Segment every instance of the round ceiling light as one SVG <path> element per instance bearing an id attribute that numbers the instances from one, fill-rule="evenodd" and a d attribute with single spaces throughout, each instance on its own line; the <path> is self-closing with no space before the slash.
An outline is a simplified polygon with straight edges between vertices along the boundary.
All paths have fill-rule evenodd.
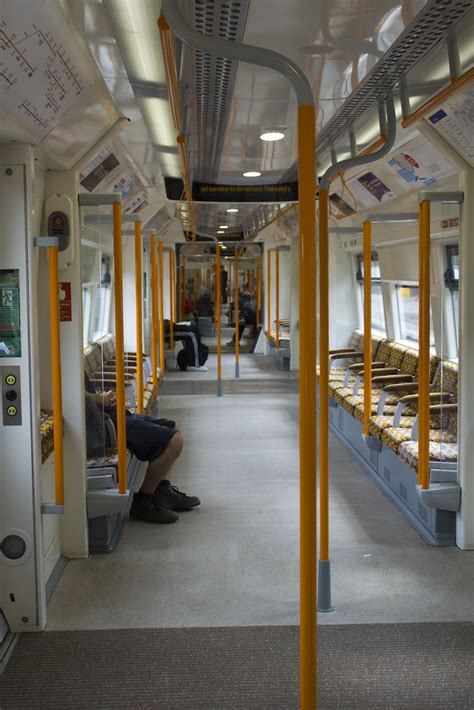
<path id="1" fill-rule="evenodd" d="M 285 134 L 279 131 L 267 131 L 269 132 L 265 132 L 260 135 L 260 139 L 263 141 L 272 142 L 282 140 L 285 136 Z"/>
<path id="2" fill-rule="evenodd" d="M 237 213 L 239 210 L 236 208 L 229 208 L 225 211 L 228 213 Z"/>
<path id="3" fill-rule="evenodd" d="M 250 178 L 255 177 L 259 177 L 261 176 L 261 172 L 255 171 L 248 171 L 243 173 L 243 176 L 246 177 Z"/>

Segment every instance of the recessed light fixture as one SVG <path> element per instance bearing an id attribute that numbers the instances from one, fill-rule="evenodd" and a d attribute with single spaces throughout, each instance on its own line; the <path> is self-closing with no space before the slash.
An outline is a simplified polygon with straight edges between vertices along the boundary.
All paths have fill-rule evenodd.
<path id="1" fill-rule="evenodd" d="M 269 131 L 261 134 L 260 136 L 260 140 L 270 142 L 282 140 L 285 136 L 285 134 L 279 131 Z"/>
<path id="2" fill-rule="evenodd" d="M 250 178 L 255 177 L 259 177 L 261 176 L 261 172 L 255 171 L 248 171 L 243 173 L 243 176 L 246 177 Z"/>
<path id="3" fill-rule="evenodd" d="M 229 213 L 237 213 L 239 211 L 238 208 L 228 208 L 226 211 Z"/>
<path id="4" fill-rule="evenodd" d="M 220 225 L 219 228 L 219 230 L 225 230 L 229 228 L 228 225 Z"/>

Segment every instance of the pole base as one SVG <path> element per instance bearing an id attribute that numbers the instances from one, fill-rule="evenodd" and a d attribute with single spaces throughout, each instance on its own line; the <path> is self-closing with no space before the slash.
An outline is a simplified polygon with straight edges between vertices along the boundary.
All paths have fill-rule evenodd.
<path id="1" fill-rule="evenodd" d="M 222 391 L 222 379 L 219 378 L 217 381 L 217 397 L 222 397 L 223 392 Z"/>
<path id="2" fill-rule="evenodd" d="M 238 378 L 240 377 L 240 368 L 239 363 L 236 363 L 235 366 L 235 377 Z"/>
<path id="3" fill-rule="evenodd" d="M 334 607 L 331 606 L 331 589 L 330 566 L 330 560 L 325 561 L 319 560 L 318 565 L 318 584 L 317 607 L 318 612 L 326 613 L 334 611 Z"/>

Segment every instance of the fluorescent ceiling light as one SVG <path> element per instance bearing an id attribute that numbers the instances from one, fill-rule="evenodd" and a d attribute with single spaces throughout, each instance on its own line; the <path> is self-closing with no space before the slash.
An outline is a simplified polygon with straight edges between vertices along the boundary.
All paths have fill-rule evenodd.
<path id="1" fill-rule="evenodd" d="M 260 135 L 260 139 L 263 141 L 268 141 L 270 142 L 282 140 L 285 136 L 285 134 L 281 132 L 277 131 L 268 131 L 270 132 L 265 132 Z"/>
<path id="2" fill-rule="evenodd" d="M 261 172 L 255 171 L 246 171 L 248 172 L 244 172 L 243 175 L 245 177 L 251 178 L 252 177 L 259 177 L 261 176 Z"/>
<path id="3" fill-rule="evenodd" d="M 139 102 L 150 137 L 153 143 L 167 147 L 173 148 L 177 147 L 176 134 L 172 117 L 169 103 L 167 99 L 152 97 L 147 97 L 139 100 Z"/>
<path id="4" fill-rule="evenodd" d="M 224 230 L 220 229 L 221 230 L 217 230 L 217 234 L 224 234 Z"/>
<path id="5" fill-rule="evenodd" d="M 219 230 L 225 230 L 229 228 L 228 225 L 220 225 L 219 228 Z"/>
<path id="6" fill-rule="evenodd" d="M 226 211 L 229 213 L 237 213 L 239 210 L 236 208 L 228 208 Z"/>

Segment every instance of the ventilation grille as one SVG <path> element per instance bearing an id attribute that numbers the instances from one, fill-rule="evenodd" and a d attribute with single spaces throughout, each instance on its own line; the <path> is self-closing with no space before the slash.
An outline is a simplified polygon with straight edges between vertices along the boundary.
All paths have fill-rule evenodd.
<path id="1" fill-rule="evenodd" d="M 237 67 L 237 63 L 228 59 L 213 56 L 196 50 L 194 56 L 193 101 L 197 155 L 196 157 L 194 179 L 212 182 L 216 177 L 229 113 L 229 109 Z M 248 9 L 249 0 L 194 0 L 194 26 L 199 32 L 232 41 L 242 41 Z"/>
<path id="2" fill-rule="evenodd" d="M 370 110 L 390 94 L 403 76 L 438 43 L 446 36 L 449 27 L 460 20 L 473 6 L 471 0 L 430 0 L 377 64 L 372 69 L 321 132 L 318 138 L 318 151 L 320 155 L 345 134 L 349 126 L 353 126 Z"/>

